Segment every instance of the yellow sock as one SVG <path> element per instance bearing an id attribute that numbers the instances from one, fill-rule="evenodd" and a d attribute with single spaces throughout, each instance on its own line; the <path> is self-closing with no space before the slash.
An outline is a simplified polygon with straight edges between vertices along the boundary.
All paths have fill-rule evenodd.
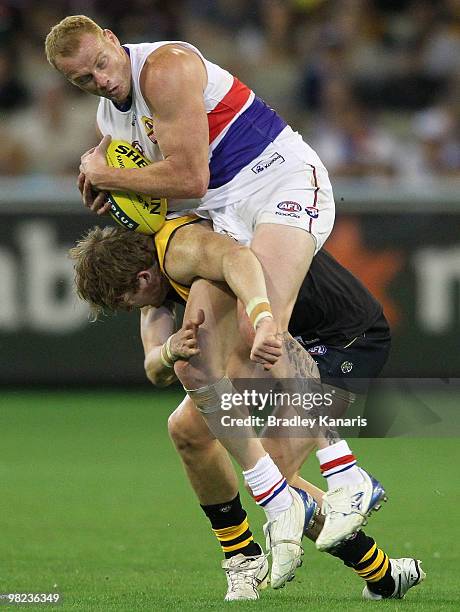
<path id="1" fill-rule="evenodd" d="M 370 549 L 362 558 L 357 565 L 353 568 L 356 573 L 367 582 L 371 582 L 371 583 L 380 581 L 385 575 L 389 566 L 389 559 L 385 552 L 378 548 L 375 542 Z"/>

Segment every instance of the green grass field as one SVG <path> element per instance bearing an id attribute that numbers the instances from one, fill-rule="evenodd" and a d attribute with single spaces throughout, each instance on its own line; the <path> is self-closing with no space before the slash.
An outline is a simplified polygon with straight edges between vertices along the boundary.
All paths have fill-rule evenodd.
<path id="1" fill-rule="evenodd" d="M 181 396 L 178 392 L 152 392 L 4 392 L 0 400 L 0 592 L 59 592 L 63 598 L 62 610 L 105 611 L 218 610 L 224 608 L 225 576 L 220 567 L 221 555 L 217 544 L 185 478 L 180 462 L 167 436 L 167 417 Z M 342 611 L 382 608 L 386 610 L 459 610 L 459 515 L 458 468 L 460 457 L 458 439 L 396 439 L 351 441 L 363 465 L 383 480 L 390 497 L 388 505 L 371 519 L 367 530 L 391 556 L 417 556 L 423 560 L 428 579 L 403 601 L 367 602 L 360 600 L 362 582 L 338 560 L 316 551 L 310 543 L 305 541 L 305 561 L 294 582 L 281 591 L 265 590 L 259 602 L 228 604 L 232 609 Z M 241 495 L 259 541 L 264 516 L 245 492 Z M 303 472 L 312 482 L 321 483 L 315 457 Z M 29 606 L 45 610 L 52 606 Z"/>

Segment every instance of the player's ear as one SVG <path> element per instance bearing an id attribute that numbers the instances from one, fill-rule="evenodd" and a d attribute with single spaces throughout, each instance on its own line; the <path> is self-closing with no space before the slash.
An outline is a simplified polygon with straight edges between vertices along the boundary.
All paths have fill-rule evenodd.
<path id="1" fill-rule="evenodd" d="M 137 280 L 138 280 L 139 288 L 141 288 L 145 287 L 151 283 L 152 279 L 152 274 L 151 270 L 143 270 L 139 272 L 138 272 L 136 276 Z"/>
<path id="2" fill-rule="evenodd" d="M 105 29 L 104 28 L 103 33 L 104 38 L 108 40 L 113 43 L 120 44 L 119 40 L 115 34 L 110 30 L 109 29 Z"/>

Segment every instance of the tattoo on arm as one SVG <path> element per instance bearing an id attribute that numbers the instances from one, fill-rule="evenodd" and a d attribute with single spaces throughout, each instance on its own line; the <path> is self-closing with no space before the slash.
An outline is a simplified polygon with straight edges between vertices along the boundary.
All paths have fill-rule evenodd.
<path id="1" fill-rule="evenodd" d="M 282 336 L 284 347 L 295 376 L 295 378 L 310 379 L 319 379 L 319 373 L 315 362 L 308 353 L 288 332 L 284 332 Z"/>
<path id="2" fill-rule="evenodd" d="M 303 385 L 304 391 L 311 390 L 312 385 L 320 385 L 319 372 L 316 363 L 308 353 L 288 332 L 284 332 L 282 336 L 285 353 L 287 354 L 294 378 L 304 380 L 305 384 Z M 336 443 L 341 439 L 337 431 L 328 426 L 324 427 L 318 426 L 318 437 L 324 437 L 328 444 L 332 445 Z M 309 411 L 309 416 L 313 418 L 318 418 L 321 416 L 326 416 L 324 409 L 320 406 L 313 406 Z"/>

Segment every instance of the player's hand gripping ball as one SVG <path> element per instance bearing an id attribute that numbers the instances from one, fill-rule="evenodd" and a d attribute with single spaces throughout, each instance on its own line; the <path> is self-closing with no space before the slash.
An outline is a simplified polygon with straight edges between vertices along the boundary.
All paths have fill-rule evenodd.
<path id="1" fill-rule="evenodd" d="M 155 233 L 161 228 L 165 221 L 167 209 L 167 199 L 129 192 L 113 191 L 108 194 L 110 205 L 110 214 L 118 224 L 129 230 L 150 235 Z M 150 162 L 135 148 L 126 141 L 112 140 L 108 147 L 106 156 L 108 165 L 115 168 L 139 168 L 147 166 Z"/>

